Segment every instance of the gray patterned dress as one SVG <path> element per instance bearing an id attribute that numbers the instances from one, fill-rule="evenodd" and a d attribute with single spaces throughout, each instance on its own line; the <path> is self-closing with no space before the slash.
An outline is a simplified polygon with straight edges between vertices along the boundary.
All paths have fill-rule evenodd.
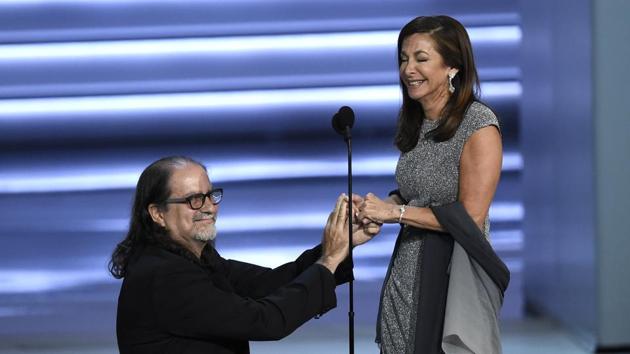
<path id="1" fill-rule="evenodd" d="M 423 207 L 448 204 L 457 200 L 458 195 L 460 158 L 465 142 L 478 129 L 491 125 L 499 127 L 498 119 L 488 107 L 478 102 L 473 102 L 468 109 L 460 126 L 453 137 L 446 141 L 437 143 L 424 137 L 427 132 L 436 128 L 439 121 L 424 120 L 421 129 L 420 138 L 415 148 L 408 152 L 401 154 L 396 169 L 396 178 L 400 193 L 410 206 Z M 381 352 L 385 354 L 414 354 L 415 326 L 417 316 L 423 316 L 416 312 L 420 281 L 419 276 L 419 268 L 423 253 L 431 251 L 424 249 L 423 238 L 406 237 L 404 230 L 398 248 L 391 263 L 382 293 L 379 323 L 380 333 L 376 334 L 380 339 Z M 484 234 L 489 237 L 489 223 L 486 218 Z"/>

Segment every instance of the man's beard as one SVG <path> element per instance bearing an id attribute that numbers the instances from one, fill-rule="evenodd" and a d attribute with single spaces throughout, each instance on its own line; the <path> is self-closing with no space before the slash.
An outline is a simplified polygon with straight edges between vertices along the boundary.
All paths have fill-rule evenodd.
<path id="1" fill-rule="evenodd" d="M 196 221 L 206 220 L 210 218 L 215 221 L 212 223 L 207 223 L 203 222 L 201 225 L 197 225 L 197 227 L 193 234 L 193 239 L 204 242 L 212 241 L 215 239 L 217 231 L 216 226 L 214 222 L 216 222 L 216 214 L 207 213 L 203 212 L 197 212 L 193 218 L 194 223 Z"/>
<path id="2" fill-rule="evenodd" d="M 216 228 L 214 224 L 211 224 L 206 226 L 202 229 L 197 231 L 192 235 L 194 239 L 199 241 L 206 242 L 214 240 L 216 237 L 217 232 Z"/>

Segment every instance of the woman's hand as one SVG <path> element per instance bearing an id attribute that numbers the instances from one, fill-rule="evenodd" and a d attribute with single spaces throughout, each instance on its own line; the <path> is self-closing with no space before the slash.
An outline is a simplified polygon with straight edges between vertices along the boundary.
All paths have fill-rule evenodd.
<path id="1" fill-rule="evenodd" d="M 381 231 L 381 225 L 372 222 L 367 224 L 361 224 L 353 223 L 353 246 L 358 246 L 363 244 L 369 241 Z"/>
<path id="2" fill-rule="evenodd" d="M 364 203 L 364 198 L 358 195 L 354 194 L 352 196 L 352 202 L 353 208 L 352 212 L 353 218 L 352 220 L 353 224 L 353 246 L 358 246 L 363 244 L 369 241 L 380 232 L 381 228 L 381 224 L 373 222 L 369 222 L 364 224 L 358 216 L 360 206 Z"/>
<path id="3" fill-rule="evenodd" d="M 377 224 L 398 222 L 399 214 L 399 210 L 397 206 L 380 199 L 372 193 L 368 193 L 364 198 L 359 208 L 359 213 L 358 218 L 362 224 L 366 225 L 372 222 Z"/>

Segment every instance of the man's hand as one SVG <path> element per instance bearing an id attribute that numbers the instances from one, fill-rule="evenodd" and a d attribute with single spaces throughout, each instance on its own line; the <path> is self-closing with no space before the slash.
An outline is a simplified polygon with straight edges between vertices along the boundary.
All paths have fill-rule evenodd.
<path id="1" fill-rule="evenodd" d="M 324 232 L 322 243 L 323 248 L 322 255 L 317 263 L 321 264 L 328 268 L 333 274 L 337 267 L 346 257 L 349 251 L 348 228 L 348 197 L 344 194 L 339 196 L 333 212 L 329 216 Z"/>

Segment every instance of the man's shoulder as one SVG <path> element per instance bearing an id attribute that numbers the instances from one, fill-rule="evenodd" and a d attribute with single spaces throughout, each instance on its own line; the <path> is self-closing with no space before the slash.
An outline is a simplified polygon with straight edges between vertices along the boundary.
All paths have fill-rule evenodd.
<path id="1" fill-rule="evenodd" d="M 140 250 L 137 255 L 133 257 L 133 261 L 129 265 L 129 269 L 130 273 L 141 274 L 180 270 L 185 269 L 194 269 L 199 267 L 182 256 L 158 246 L 149 245 Z"/>

